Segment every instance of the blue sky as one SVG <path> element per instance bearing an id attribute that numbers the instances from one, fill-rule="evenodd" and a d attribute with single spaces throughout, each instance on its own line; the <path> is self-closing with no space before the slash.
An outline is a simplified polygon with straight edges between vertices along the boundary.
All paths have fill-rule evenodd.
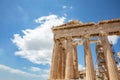
<path id="1" fill-rule="evenodd" d="M 90 22 L 96 22 L 96 23 L 101 20 L 105 20 L 117 18 L 120 18 L 120 0 L 68 0 L 19 0 L 0 0 L 0 52 L 0 80 L 46 80 L 48 76 L 50 65 L 51 53 L 53 41 L 52 43 L 52 34 L 50 30 L 51 26 L 62 24 L 70 20 L 78 19 L 80 21 L 85 22 L 83 23 Z M 84 66 L 84 62 L 83 56 L 84 58 L 83 51 L 83 46 L 78 46 L 79 64 L 81 65 L 80 67 Z M 114 48 L 116 53 L 120 51 L 120 38 L 118 37 L 112 37 L 112 41 L 116 44 L 114 44 Z M 93 54 L 94 63 L 96 62 L 95 59 L 96 55 L 95 54 L 95 44 L 92 44 L 91 46 Z"/>

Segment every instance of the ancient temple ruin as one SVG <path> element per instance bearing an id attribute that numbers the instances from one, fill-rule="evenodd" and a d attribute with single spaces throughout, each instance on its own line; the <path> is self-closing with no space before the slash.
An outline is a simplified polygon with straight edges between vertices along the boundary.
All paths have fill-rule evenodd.
<path id="1" fill-rule="evenodd" d="M 52 28 L 52 30 L 54 34 L 54 46 L 52 56 L 52 60 L 50 74 L 49 80 L 120 80 L 120 69 L 117 67 L 116 62 L 114 58 L 114 53 L 111 48 L 112 46 L 109 42 L 107 36 L 117 35 L 120 36 L 120 19 L 112 19 L 114 20 L 110 20 L 100 21 L 100 22 L 96 24 L 92 22 L 88 23 L 85 23 L 79 22 L 76 20 L 72 21 L 62 25 L 55 27 Z M 84 54 L 85 70 L 83 71 L 78 71 L 78 59 L 76 46 L 78 46 L 79 45 L 83 45 L 84 47 Z M 98 62 L 98 68 L 96 69 L 95 70 L 92 58 L 92 55 L 90 47 L 91 42 L 92 43 L 96 43 L 96 54 L 97 54 L 96 58 Z"/>

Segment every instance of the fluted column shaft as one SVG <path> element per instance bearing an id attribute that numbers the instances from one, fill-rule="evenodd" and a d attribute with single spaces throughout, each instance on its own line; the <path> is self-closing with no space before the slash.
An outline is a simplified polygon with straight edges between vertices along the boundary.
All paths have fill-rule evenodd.
<path id="1" fill-rule="evenodd" d="M 115 62 L 113 53 L 110 45 L 108 40 L 107 35 L 101 35 L 101 41 L 103 45 L 104 51 L 105 59 L 107 63 L 107 66 L 109 75 L 109 79 L 112 80 L 120 80 L 120 77 L 118 71 L 117 66 Z"/>
<path id="2" fill-rule="evenodd" d="M 58 56 L 59 57 L 55 60 L 58 60 L 58 66 L 57 79 L 62 79 L 62 59 L 63 51 L 62 44 L 59 40 L 59 44 L 58 48 L 59 48 L 57 52 Z"/>
<path id="3" fill-rule="evenodd" d="M 94 65 L 93 64 L 91 51 L 90 46 L 89 40 L 85 38 L 83 38 L 84 51 L 85 55 L 85 60 L 86 74 L 86 80 L 95 80 L 95 76 Z"/>
<path id="4" fill-rule="evenodd" d="M 62 57 L 62 61 L 61 66 L 62 64 L 61 71 L 61 79 L 65 79 L 65 73 L 66 61 L 66 44 L 65 40 L 62 39 L 61 41 L 63 50 L 61 55 Z"/>
<path id="5" fill-rule="evenodd" d="M 66 63 L 66 68 L 65 75 L 65 79 L 69 80 L 74 78 L 74 73 L 73 60 L 73 50 L 72 41 L 69 37 L 69 39 L 67 39 L 67 43 L 66 47 L 67 45 L 67 50 Z"/>
<path id="6" fill-rule="evenodd" d="M 62 55 L 61 56 L 62 51 L 60 47 L 60 45 L 61 45 L 59 40 L 54 40 L 55 43 L 54 44 L 53 52 L 52 56 L 52 60 L 50 74 L 50 79 L 49 77 L 50 80 L 55 79 L 60 79 L 61 77 L 61 67 Z"/>
<path id="7" fill-rule="evenodd" d="M 74 47 L 73 45 L 73 59 L 74 71 L 74 78 L 76 79 L 80 78 L 79 77 L 78 64 L 78 58 L 77 54 L 77 50 L 76 46 L 77 48 L 76 44 Z"/>

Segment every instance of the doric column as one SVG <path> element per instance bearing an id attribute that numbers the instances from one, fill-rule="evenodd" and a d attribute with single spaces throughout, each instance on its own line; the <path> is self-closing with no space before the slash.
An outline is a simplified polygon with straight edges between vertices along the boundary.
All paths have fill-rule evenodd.
<path id="1" fill-rule="evenodd" d="M 74 73 L 73 60 L 73 51 L 72 40 L 73 39 L 69 38 L 67 40 L 67 46 L 66 44 L 67 49 L 66 52 L 67 50 L 66 63 L 66 68 L 65 75 L 65 79 L 69 80 L 74 78 Z"/>
<path id="2" fill-rule="evenodd" d="M 93 64 L 91 51 L 90 46 L 89 40 L 87 38 L 83 38 L 84 51 L 85 55 L 85 60 L 86 74 L 86 80 L 95 80 L 95 76 L 94 65 Z"/>
<path id="3" fill-rule="evenodd" d="M 78 46 L 74 45 L 73 48 L 73 59 L 74 71 L 74 77 L 75 79 L 79 79 L 79 75 L 78 66 L 78 59 L 77 52 L 77 48 L 76 47 Z"/>
<path id="4" fill-rule="evenodd" d="M 57 79 L 62 79 L 62 61 L 63 49 L 61 41 L 59 39 L 59 47 L 58 45 L 59 48 L 57 52 L 58 56 L 59 57 L 55 60 L 58 60 L 58 66 Z"/>
<path id="5" fill-rule="evenodd" d="M 62 66 L 61 69 L 62 67 L 61 72 L 61 79 L 65 79 L 65 73 L 66 61 L 66 41 L 63 39 L 61 39 L 61 40 L 63 51 L 61 57 L 62 55 L 62 63 L 61 64 Z"/>
<path id="6" fill-rule="evenodd" d="M 62 57 L 61 56 L 62 50 L 60 46 L 61 46 L 61 44 L 59 40 L 54 40 L 54 45 L 52 57 L 51 69 L 50 74 L 50 78 L 49 79 L 51 80 L 56 79 L 60 79 L 61 77 L 61 65 Z"/>
<path id="7" fill-rule="evenodd" d="M 101 34 L 101 40 L 104 50 L 105 59 L 107 64 L 108 71 L 109 75 L 109 79 L 112 80 L 120 80 L 120 77 L 118 71 L 117 66 L 115 62 L 113 53 L 110 45 L 106 34 Z"/>

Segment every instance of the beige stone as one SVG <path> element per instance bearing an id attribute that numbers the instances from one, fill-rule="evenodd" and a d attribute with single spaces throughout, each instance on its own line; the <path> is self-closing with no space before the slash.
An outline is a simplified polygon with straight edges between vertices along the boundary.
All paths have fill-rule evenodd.
<path id="1" fill-rule="evenodd" d="M 66 62 L 66 66 L 65 75 L 65 79 L 74 79 L 74 71 L 73 58 L 73 52 L 72 39 L 71 38 L 67 38 L 67 51 Z"/>
<path id="2" fill-rule="evenodd" d="M 107 36 L 103 34 L 101 34 L 101 41 L 103 45 L 105 58 L 107 65 L 109 75 L 109 79 L 112 80 L 120 80 L 119 73 L 118 72 L 117 65 L 116 65 L 114 57 L 112 52 L 111 47 L 108 40 Z"/>
<path id="3" fill-rule="evenodd" d="M 120 36 L 120 19 L 113 19 L 111 20 L 100 21 L 100 22 L 96 24 L 92 22 L 88 23 L 84 23 L 86 24 L 77 21 L 77 20 L 72 21 L 62 25 L 55 27 L 52 28 L 52 30 L 54 34 L 54 44 L 52 58 L 50 74 L 49 80 L 78 80 L 79 77 L 79 80 L 120 80 L 120 69 L 118 73 L 118 69 L 114 59 L 113 51 L 111 50 L 111 46 L 108 41 L 107 36 L 112 35 L 116 35 Z M 93 62 L 92 59 L 92 55 L 90 47 L 90 43 L 98 43 L 99 41 L 102 45 L 102 49 L 104 56 L 102 56 L 105 60 L 105 62 L 100 64 L 102 64 L 102 67 L 105 67 L 105 71 L 100 73 L 106 76 L 104 79 L 101 79 L 97 76 L 101 74 L 97 74 L 99 70 L 95 69 L 94 68 Z M 84 45 L 85 65 L 85 70 L 81 71 L 78 71 L 78 61 L 76 47 L 78 45 Z M 82 40 L 78 42 L 73 40 L 76 39 L 81 39 L 82 37 Z M 97 60 L 99 61 L 99 59 L 101 56 L 102 55 L 98 55 Z M 94 40 L 90 40 L 90 38 L 94 38 L 95 37 L 97 38 Z M 99 49 L 101 49 L 100 47 Z M 97 65 L 99 65 L 98 63 Z"/>
<path id="4" fill-rule="evenodd" d="M 79 74 L 78 65 L 78 61 L 77 50 L 77 46 L 73 46 L 73 59 L 74 71 L 74 77 L 75 79 L 79 79 Z"/>
<path id="5" fill-rule="evenodd" d="M 91 50 L 90 49 L 89 40 L 85 38 L 83 38 L 84 51 L 85 55 L 85 60 L 86 74 L 86 80 L 95 80 L 94 66 L 93 64 Z"/>

